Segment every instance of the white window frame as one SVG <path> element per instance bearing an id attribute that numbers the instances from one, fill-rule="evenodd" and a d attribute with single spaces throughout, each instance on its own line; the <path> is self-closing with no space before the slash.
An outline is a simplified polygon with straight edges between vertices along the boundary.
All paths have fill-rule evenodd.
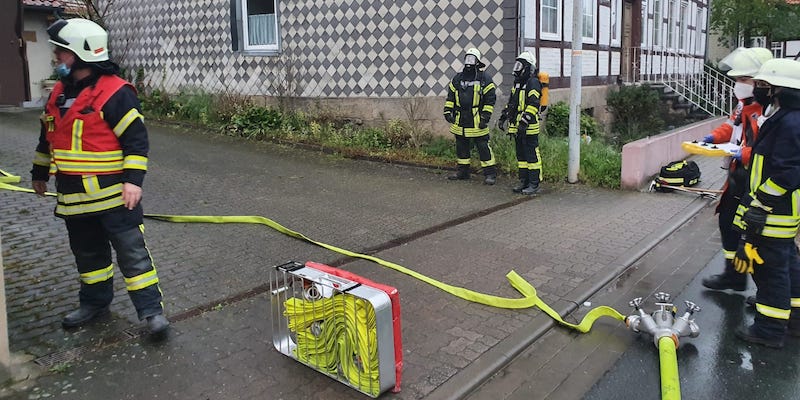
<path id="1" fill-rule="evenodd" d="M 579 0 L 584 2 L 583 13 L 581 20 L 581 31 L 583 42 L 592 43 L 596 43 L 596 24 L 597 4 L 597 0 Z M 584 33 L 585 18 L 591 16 L 591 36 L 585 36 Z M 587 7 L 587 2 L 590 3 L 590 7 Z M 587 10 L 591 12 L 591 14 L 587 14 Z"/>
<path id="2" fill-rule="evenodd" d="M 641 15 L 642 26 L 641 27 L 641 47 L 645 47 L 647 43 L 648 32 L 647 28 L 649 19 L 649 9 L 650 5 L 648 0 L 642 0 Z"/>
<path id="3" fill-rule="evenodd" d="M 698 6 L 697 11 L 697 20 L 695 24 L 695 34 L 696 38 L 695 47 L 695 54 L 702 54 L 703 50 L 702 48 L 703 42 L 703 34 L 702 30 L 703 26 L 704 9 Z"/>
<path id="4" fill-rule="evenodd" d="M 241 41 L 244 51 L 254 51 L 277 52 L 279 51 L 280 41 L 280 21 L 278 13 L 278 0 L 268 0 L 273 2 L 276 22 L 275 25 L 275 32 L 274 32 L 276 40 L 274 44 L 258 45 L 249 44 L 249 30 L 248 17 L 247 0 L 238 0 L 241 12 L 242 30 L 242 36 Z"/>
<path id="5" fill-rule="evenodd" d="M 679 7 L 678 38 L 678 42 L 677 46 L 679 50 L 686 50 L 687 46 L 687 41 L 688 25 L 687 23 L 689 7 L 688 1 L 684 0 L 681 0 Z"/>
<path id="6" fill-rule="evenodd" d="M 774 58 L 783 58 L 783 42 L 779 42 L 773 41 L 771 43 L 770 50 L 772 51 Z"/>
<path id="7" fill-rule="evenodd" d="M 666 0 L 668 8 L 667 17 L 667 36 L 665 46 L 668 49 L 675 49 L 677 39 L 675 33 L 676 20 L 675 19 L 675 12 L 676 4 L 679 2 L 675 0 Z"/>
<path id="8" fill-rule="evenodd" d="M 556 0 L 556 33 L 543 31 L 544 11 L 545 7 L 543 2 L 540 3 L 539 18 L 540 16 L 540 30 L 539 34 L 541 39 L 550 40 L 561 40 L 562 28 L 562 20 L 563 0 Z"/>
<path id="9" fill-rule="evenodd" d="M 663 9 L 663 0 L 653 0 L 653 25 L 652 30 L 653 44 L 653 48 L 662 46 L 663 17 L 662 13 Z"/>
<path id="10" fill-rule="evenodd" d="M 612 45 L 621 46 L 622 16 L 622 0 L 611 0 L 610 9 L 611 26 L 610 24 L 611 43 Z"/>

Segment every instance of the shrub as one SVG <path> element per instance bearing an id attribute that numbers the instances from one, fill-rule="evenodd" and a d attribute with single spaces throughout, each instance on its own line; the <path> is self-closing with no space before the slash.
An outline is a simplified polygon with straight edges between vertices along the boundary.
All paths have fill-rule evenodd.
<path id="1" fill-rule="evenodd" d="M 570 111 L 568 103 L 563 102 L 558 102 L 548 107 L 545 128 L 548 135 L 554 137 L 567 137 L 569 132 L 569 115 Z M 594 118 L 584 113 L 581 113 L 580 124 L 580 131 L 581 135 L 587 134 L 593 136 L 600 132 L 600 126 Z"/>
<path id="2" fill-rule="evenodd" d="M 612 146 L 607 144 L 601 139 L 581 140 L 581 164 L 578 178 L 589 185 L 611 188 L 620 188 L 621 154 Z M 539 141 L 540 155 L 542 159 L 542 172 L 545 182 L 563 182 L 567 179 L 568 171 L 569 147 L 568 138 L 546 134 L 539 134 Z M 514 143 L 513 139 L 507 138 L 498 131 L 492 137 L 491 145 L 500 169 L 504 172 L 513 175 L 517 174 L 517 164 Z"/>
<path id="3" fill-rule="evenodd" d="M 614 91 L 610 91 L 607 97 L 607 108 L 612 114 L 614 118 L 612 130 L 616 137 L 616 144 L 620 147 L 626 143 L 659 133 L 663 126 L 663 121 L 660 116 L 661 101 L 656 91 L 646 85 L 640 86 L 624 86 Z"/>
<path id="4" fill-rule="evenodd" d="M 282 119 L 279 110 L 252 105 L 249 105 L 232 116 L 227 126 L 228 131 L 237 135 L 252 138 L 260 139 L 267 136 L 267 131 L 275 129 L 281 126 Z"/>
<path id="5" fill-rule="evenodd" d="M 173 117 L 177 108 L 175 103 L 167 92 L 156 89 L 145 95 L 141 96 L 141 103 L 143 110 L 146 114 L 151 114 L 166 117 Z"/>

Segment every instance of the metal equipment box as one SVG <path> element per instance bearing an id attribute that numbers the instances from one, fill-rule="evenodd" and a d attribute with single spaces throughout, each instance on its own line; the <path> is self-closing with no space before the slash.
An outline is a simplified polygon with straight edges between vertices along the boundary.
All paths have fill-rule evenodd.
<path id="1" fill-rule="evenodd" d="M 291 261 L 274 267 L 270 277 L 270 284 L 273 344 L 278 351 L 306 365 L 372 397 L 376 397 L 387 390 L 399 391 L 400 378 L 402 366 L 402 349 L 400 337 L 399 297 L 395 288 L 374 283 L 357 275 L 325 265 L 310 262 L 303 264 Z"/>

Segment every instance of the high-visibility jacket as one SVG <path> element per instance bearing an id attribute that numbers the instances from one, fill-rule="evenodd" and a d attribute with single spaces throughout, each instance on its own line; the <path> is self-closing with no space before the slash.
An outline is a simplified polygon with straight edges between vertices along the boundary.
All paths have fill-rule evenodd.
<path id="1" fill-rule="evenodd" d="M 496 99 L 496 88 L 490 77 L 483 71 L 476 71 L 475 76 L 465 76 L 463 72 L 456 74 L 449 84 L 447 97 L 444 108 L 444 115 L 452 114 L 456 121 L 450 125 L 450 132 L 456 135 L 462 135 L 466 137 L 477 137 L 487 135 L 489 131 L 488 123 L 493 112 Z M 488 126 L 481 128 L 480 125 L 482 118 Z"/>
<path id="2" fill-rule="evenodd" d="M 782 108 L 765 121 L 754 144 L 748 184 L 748 193 L 744 195 L 734 218 L 734 227 L 742 232 L 746 231 L 742 218 L 753 200 L 757 199 L 766 206 L 772 207 L 772 211 L 768 213 L 764 229 L 760 236 L 768 240 L 781 240 L 792 241 L 797 234 L 800 223 L 800 109 L 790 109 Z"/>
<path id="3" fill-rule="evenodd" d="M 525 133 L 529 135 L 539 134 L 540 130 L 539 121 L 539 110 L 541 103 L 541 97 L 542 85 L 536 76 L 532 76 L 524 83 L 515 83 L 512 89 L 506 109 L 508 117 L 510 134 L 516 134 L 521 121 L 527 122 L 527 128 Z"/>
<path id="4" fill-rule="evenodd" d="M 68 90 L 62 82 L 57 83 L 46 105 L 42 120 L 42 132 L 33 163 L 32 176 L 34 180 L 47 180 L 47 172 L 56 175 L 57 198 L 56 215 L 64 218 L 104 212 L 125 206 L 122 200 L 122 188 L 124 183 L 129 182 L 141 186 L 147 167 L 147 133 L 141 121 L 142 117 L 133 87 L 126 81 L 113 74 L 87 78 Z"/>

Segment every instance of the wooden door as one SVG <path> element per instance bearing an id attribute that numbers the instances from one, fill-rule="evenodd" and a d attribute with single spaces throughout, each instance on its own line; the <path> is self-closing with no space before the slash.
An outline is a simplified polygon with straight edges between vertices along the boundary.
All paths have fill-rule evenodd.
<path id="1" fill-rule="evenodd" d="M 21 34 L 23 26 L 22 11 L 22 2 L 13 0 L 0 0 L 0 59 L 4 60 L 0 64 L 0 105 L 10 105 L 19 106 L 30 97 L 28 84 L 27 69 L 25 58 L 25 44 Z"/>

